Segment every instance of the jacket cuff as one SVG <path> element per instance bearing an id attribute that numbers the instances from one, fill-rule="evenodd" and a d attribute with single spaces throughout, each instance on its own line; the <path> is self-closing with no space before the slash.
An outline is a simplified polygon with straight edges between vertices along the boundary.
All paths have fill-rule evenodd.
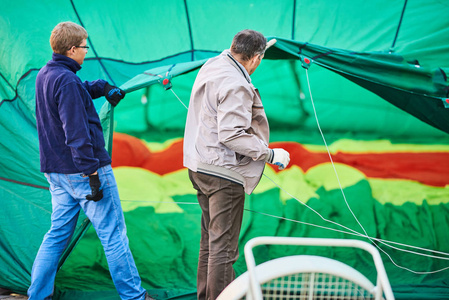
<path id="1" fill-rule="evenodd" d="M 272 163 L 273 157 L 274 155 L 274 151 L 272 149 L 268 148 L 268 153 L 265 158 L 265 162 Z"/>
<path id="2" fill-rule="evenodd" d="M 83 171 L 82 174 L 88 176 L 94 173 L 99 169 L 99 165 L 98 165 L 94 167 Z"/>

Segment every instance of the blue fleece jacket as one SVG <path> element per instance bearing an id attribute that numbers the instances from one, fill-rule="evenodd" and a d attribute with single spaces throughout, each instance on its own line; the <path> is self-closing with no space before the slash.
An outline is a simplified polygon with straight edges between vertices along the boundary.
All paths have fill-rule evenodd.
<path id="1" fill-rule="evenodd" d="M 53 53 L 52 59 L 38 73 L 36 80 L 36 118 L 39 141 L 41 172 L 71 174 L 75 173 L 92 174 L 99 168 L 111 163 L 111 159 L 105 148 L 104 138 L 100 121 L 92 100 L 99 97 L 104 96 L 104 87 L 107 81 L 101 80 L 82 82 L 75 73 L 82 68 L 76 61 L 63 55 Z"/>

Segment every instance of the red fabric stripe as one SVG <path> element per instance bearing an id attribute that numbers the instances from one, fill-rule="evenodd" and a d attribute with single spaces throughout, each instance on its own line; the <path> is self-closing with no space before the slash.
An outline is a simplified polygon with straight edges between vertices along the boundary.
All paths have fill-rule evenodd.
<path id="1" fill-rule="evenodd" d="M 339 152 L 332 155 L 333 163 L 341 163 L 357 169 L 364 173 L 367 177 L 374 178 L 404 179 L 417 181 L 427 185 L 436 186 L 444 186 L 449 184 L 449 153 L 443 152 L 421 152 L 417 153 L 405 152 L 369 153 L 349 153 Z M 175 171 L 183 168 L 182 155 L 182 141 L 176 141 L 162 152 L 150 152 L 142 141 L 134 137 L 124 134 L 114 133 L 113 146 L 112 166 L 131 166 L 144 168 L 161 175 Z M 270 144 L 271 148 L 284 148 L 290 153 L 291 161 L 289 167 L 296 165 L 305 171 L 319 164 L 331 162 L 326 152 L 313 152 L 308 150 L 299 143 L 289 142 L 277 142 Z"/>
<path id="2" fill-rule="evenodd" d="M 417 153 L 405 152 L 369 153 L 348 153 L 338 152 L 332 155 L 332 160 L 336 163 L 342 163 L 357 169 L 370 178 L 387 178 L 415 180 L 424 184 L 435 186 L 444 186 L 449 184 L 449 153 L 441 152 L 421 152 Z M 312 152 L 303 147 L 301 144 L 289 142 L 278 142 L 270 144 L 270 147 L 277 148 L 283 148 L 290 153 L 291 160 L 290 165 L 297 165 L 306 172 L 310 168 L 319 164 L 331 162 L 327 152 Z"/>

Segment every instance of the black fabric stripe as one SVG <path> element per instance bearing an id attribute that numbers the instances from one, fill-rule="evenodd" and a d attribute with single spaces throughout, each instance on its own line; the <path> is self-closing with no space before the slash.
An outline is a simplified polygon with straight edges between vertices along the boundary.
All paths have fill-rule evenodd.
<path id="1" fill-rule="evenodd" d="M 99 64 L 106 74 L 110 81 L 115 86 L 116 84 L 114 80 L 104 65 L 101 59 L 98 59 Z M 112 153 L 112 148 L 113 130 L 110 130 L 109 138 L 108 143 L 108 151 L 111 156 Z M 73 0 L 70 0 L 71 3 L 74 11 L 80 23 L 83 28 L 86 28 L 83 23 L 80 17 L 74 4 Z M 111 106 L 110 111 L 111 111 L 109 120 L 110 128 L 113 128 L 114 116 L 114 108 L 115 107 Z M 90 37 L 88 37 L 88 40 L 93 52 L 95 56 L 95 57 L 99 58 L 99 57 L 96 51 L 93 43 Z"/>
<path id="2" fill-rule="evenodd" d="M 85 61 L 92 60 L 98 60 L 100 59 L 104 61 L 106 60 L 115 62 L 124 63 L 130 65 L 141 65 L 154 63 L 164 61 L 164 60 L 172 58 L 186 54 L 191 52 L 189 49 L 188 51 L 180 52 L 176 54 L 170 55 L 167 56 L 160 59 L 153 60 L 149 61 L 135 63 L 133 62 L 127 62 L 123 60 L 102 57 L 98 58 L 86 58 Z M 222 51 L 205 50 L 195 50 L 195 52 L 207 53 L 218 54 Z"/>
<path id="3" fill-rule="evenodd" d="M 19 181 L 2 177 L 0 177 L 0 181 L 1 180 L 18 184 L 32 187 L 47 190 L 49 190 L 49 188 L 47 187 L 36 185 Z"/>
<path id="4" fill-rule="evenodd" d="M 33 68 L 33 69 L 28 70 L 25 74 L 21 76 L 16 85 L 16 87 L 15 89 L 11 87 L 14 90 L 15 94 L 14 98 L 12 99 L 5 99 L 0 102 L 0 106 L 4 103 L 2 102 L 8 101 L 10 102 L 15 100 L 20 97 L 19 96 L 17 90 L 17 88 L 20 83 L 20 81 L 30 74 L 33 71 L 38 71 L 41 69 L 37 69 Z M 2 76 L 4 79 L 3 75 Z M 9 85 L 9 82 L 8 83 Z"/>
<path id="5" fill-rule="evenodd" d="M 186 0 L 184 0 L 185 9 L 186 13 L 186 17 L 188 25 L 189 34 L 191 50 L 190 49 L 191 55 L 191 59 L 193 62 L 194 58 L 194 46 L 192 32 L 191 25 L 188 8 Z"/>
<path id="6" fill-rule="evenodd" d="M 327 53 L 322 53 L 314 57 L 311 58 L 314 60 L 316 60 L 321 57 L 326 56 L 333 53 L 335 51 L 330 50 L 332 51 L 325 52 Z"/>
<path id="7" fill-rule="evenodd" d="M 83 23 L 78 13 L 74 3 L 73 0 L 70 0 L 71 3 L 74 11 L 79 21 L 81 26 L 84 28 L 86 28 Z M 105 72 L 106 74 L 113 84 L 114 85 L 116 85 L 112 77 L 107 70 L 100 59 L 98 59 L 99 62 L 102 68 Z M 97 58 L 99 58 L 99 57 L 96 51 L 93 43 L 90 37 L 88 37 L 88 40 L 91 48 Z"/>
<path id="8" fill-rule="evenodd" d="M 294 0 L 293 3 L 293 10 L 292 27 L 292 34 L 291 39 L 294 40 L 295 36 L 295 28 L 296 12 L 296 0 Z"/>
<path id="9" fill-rule="evenodd" d="M 398 35 L 402 22 L 406 7 L 407 3 L 408 0 L 405 0 L 404 3 L 403 9 L 401 15 L 399 22 L 394 39 L 390 50 L 391 52 L 395 46 L 396 41 L 398 37 Z"/>
<path id="10" fill-rule="evenodd" d="M 85 59 L 85 61 L 97 61 L 103 60 L 103 61 L 107 60 L 115 62 L 123 63 L 129 65 L 142 65 L 154 63 L 164 61 L 164 60 L 172 58 L 183 55 L 190 52 L 191 51 L 185 51 L 173 55 L 167 56 L 163 58 L 151 61 L 147 61 L 138 63 L 128 62 L 121 60 L 109 58 L 98 57 Z M 18 97 L 17 91 L 17 87 L 22 79 L 29 75 L 30 72 L 35 71 L 39 71 L 40 69 L 33 68 L 33 69 L 28 70 L 19 80 L 16 85 L 16 88 L 12 90 L 14 90 L 16 94 L 14 98 L 10 99 L 5 99 L 0 102 L 0 106 L 5 101 L 13 101 L 17 99 Z M 206 53 L 210 53 L 217 54 L 221 53 L 220 51 L 202 50 L 196 50 L 199 52 Z"/>
<path id="11" fill-rule="evenodd" d="M 9 81 L 5 78 L 3 74 L 0 72 L 0 75 L 8 85 L 10 88 L 14 90 L 13 86 L 11 85 Z"/>
<path id="12" fill-rule="evenodd" d="M 302 49 L 306 47 L 308 44 L 308 42 L 306 42 L 302 45 L 300 45 L 299 49 L 298 54 L 301 54 L 302 53 Z"/>

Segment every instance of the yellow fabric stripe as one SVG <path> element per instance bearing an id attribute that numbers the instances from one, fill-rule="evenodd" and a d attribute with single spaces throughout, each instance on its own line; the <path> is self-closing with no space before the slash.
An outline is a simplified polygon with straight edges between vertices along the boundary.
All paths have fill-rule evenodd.
<path id="1" fill-rule="evenodd" d="M 449 152 L 449 145 L 445 144 L 394 144 L 387 140 L 365 141 L 359 141 L 348 139 L 341 139 L 329 145 L 329 151 L 333 154 L 337 152 L 354 153 L 373 153 L 396 152 L 409 152 L 413 153 L 426 152 Z M 307 144 L 303 146 L 313 152 L 327 152 L 324 145 L 315 145 Z"/>
<path id="2" fill-rule="evenodd" d="M 156 213 L 164 213 L 183 212 L 182 206 L 177 205 L 172 197 L 186 195 L 197 195 L 188 178 L 187 168 L 161 176 L 145 169 L 132 167 L 118 167 L 114 169 L 124 212 L 143 206 L 154 206 Z M 388 203 L 399 206 L 409 202 L 420 205 L 425 201 L 431 205 L 436 205 L 449 202 L 449 185 L 445 187 L 434 187 L 408 180 L 366 178 L 363 173 L 346 165 L 336 164 L 336 168 L 343 188 L 349 187 L 363 180 L 367 180 L 372 190 L 372 197 L 382 204 Z M 267 167 L 264 174 L 281 186 L 286 192 L 280 190 L 280 199 L 284 202 L 294 197 L 305 203 L 311 198 L 318 198 L 319 196 L 316 192 L 320 187 L 329 190 L 340 189 L 331 164 L 327 163 L 313 167 L 305 173 L 298 167 L 294 166 L 276 174 L 271 167 Z M 263 175 L 260 183 L 254 192 L 256 195 L 278 187 Z M 196 204 L 194 196 L 192 202 Z"/>

